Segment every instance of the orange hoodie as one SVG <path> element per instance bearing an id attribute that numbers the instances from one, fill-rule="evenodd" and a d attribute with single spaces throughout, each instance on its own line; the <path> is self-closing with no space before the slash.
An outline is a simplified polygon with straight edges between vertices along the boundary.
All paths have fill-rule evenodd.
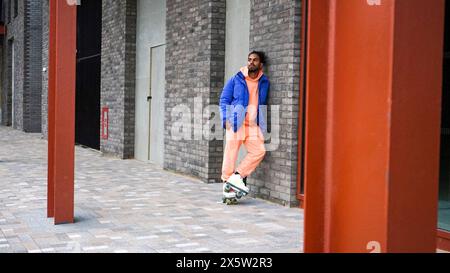
<path id="1" fill-rule="evenodd" d="M 240 70 L 243 74 L 245 78 L 248 87 L 249 95 L 249 104 L 247 109 L 247 113 L 245 121 L 245 125 L 248 126 L 251 124 L 256 124 L 257 113 L 258 107 L 258 83 L 263 74 L 263 72 L 261 69 L 258 75 L 255 79 L 250 78 L 248 75 L 248 67 L 242 67 Z"/>

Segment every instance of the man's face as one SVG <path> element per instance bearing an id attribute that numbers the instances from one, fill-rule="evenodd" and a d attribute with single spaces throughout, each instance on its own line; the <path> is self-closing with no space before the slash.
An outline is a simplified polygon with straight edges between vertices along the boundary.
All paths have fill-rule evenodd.
<path id="1" fill-rule="evenodd" d="M 250 54 L 248 58 L 248 71 L 252 73 L 257 72 L 262 68 L 262 64 L 258 55 L 256 54 Z"/>

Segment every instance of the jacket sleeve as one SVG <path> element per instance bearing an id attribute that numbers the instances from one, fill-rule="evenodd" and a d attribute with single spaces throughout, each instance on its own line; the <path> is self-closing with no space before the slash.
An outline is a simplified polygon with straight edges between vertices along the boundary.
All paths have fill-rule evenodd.
<path id="1" fill-rule="evenodd" d="M 222 126 L 225 130 L 226 128 L 227 112 L 227 108 L 229 109 L 230 106 L 233 98 L 234 84 L 234 77 L 232 77 L 227 83 L 223 89 L 221 94 L 220 101 L 220 107 L 222 122 Z"/>

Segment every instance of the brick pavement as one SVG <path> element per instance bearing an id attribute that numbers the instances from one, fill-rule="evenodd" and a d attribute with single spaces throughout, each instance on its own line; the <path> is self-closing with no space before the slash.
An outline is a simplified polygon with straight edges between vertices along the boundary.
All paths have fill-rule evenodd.
<path id="1" fill-rule="evenodd" d="M 298 252 L 302 251 L 303 217 L 303 210 L 296 208 L 288 208 L 257 199 L 249 198 L 242 200 L 238 206 L 227 206 L 221 203 L 221 184 L 205 184 L 198 180 L 162 170 L 155 166 L 134 160 L 123 160 L 102 156 L 98 151 L 76 147 L 75 224 L 54 226 L 51 219 L 46 219 L 47 141 L 40 138 L 40 134 L 27 134 L 0 125 L 0 252 L 145 252 L 149 253 L 182 252 Z"/>

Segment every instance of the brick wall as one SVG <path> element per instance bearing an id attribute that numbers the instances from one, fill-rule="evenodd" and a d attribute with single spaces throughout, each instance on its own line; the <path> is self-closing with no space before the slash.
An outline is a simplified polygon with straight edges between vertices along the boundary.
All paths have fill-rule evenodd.
<path id="1" fill-rule="evenodd" d="M 11 100 L 10 87 L 11 83 L 9 79 L 10 79 L 11 67 L 10 69 L 11 64 L 9 60 L 9 51 L 8 40 L 6 35 L 0 38 L 2 48 L 1 53 L 2 62 L 1 63 L 1 84 L 2 86 L 0 91 L 1 101 L 2 114 L 0 124 L 4 126 L 11 126 Z M 4 21 L 6 27 L 8 23 L 8 17 L 7 13 L 8 9 L 8 5 L 7 1 L 1 1 L 3 5 Z"/>
<path id="2" fill-rule="evenodd" d="M 14 127 L 25 132 L 41 132 L 41 105 L 42 83 L 40 78 L 42 66 L 41 58 L 42 54 L 41 39 L 42 34 L 41 19 L 41 1 L 23 0 L 19 0 L 18 13 L 17 17 L 14 16 L 14 7 L 11 8 L 11 19 L 8 23 L 8 15 L 6 19 L 7 35 L 3 42 L 3 87 L 2 94 L 4 98 L 2 101 L 4 111 L 8 112 L 12 106 L 11 89 L 12 85 L 11 80 L 11 54 L 10 41 L 14 40 L 14 46 L 15 58 L 14 62 L 15 70 L 15 92 L 14 99 L 15 103 L 14 116 Z M 7 125 L 12 124 L 11 115 L 2 115 L 2 124 Z M 15 0 L 10 2 L 14 4 Z"/>
<path id="3" fill-rule="evenodd" d="M 134 116 L 135 110 L 135 67 L 136 45 L 136 10 L 137 4 L 136 0 L 103 0 L 102 36 L 101 79 L 101 107 L 109 107 L 109 137 L 107 140 L 101 139 L 101 151 L 105 154 L 109 154 L 123 158 L 132 158 L 134 155 L 134 132 L 135 120 Z"/>
<path id="4" fill-rule="evenodd" d="M 25 27 L 24 32 L 25 40 L 24 59 L 25 57 L 24 68 L 24 118 L 24 132 L 41 132 L 41 121 L 42 85 L 42 12 L 42 1 L 25 0 L 24 5 L 25 21 L 24 23 Z"/>
<path id="5" fill-rule="evenodd" d="M 2 114 L 0 124 L 4 126 L 10 126 L 11 124 L 11 95 L 9 91 L 11 83 L 8 79 L 10 78 L 11 69 L 11 65 L 8 59 L 9 54 L 8 50 L 7 41 L 3 36 L 0 41 L 2 46 L 1 53 L 2 58 L 1 67 L 1 84 L 2 86 L 0 91 L 1 101 Z"/>
<path id="6" fill-rule="evenodd" d="M 219 182 L 222 157 L 222 140 L 209 141 L 204 138 L 195 138 L 194 130 L 198 130 L 198 126 L 192 130 L 191 139 L 175 140 L 171 134 L 172 126 L 177 119 L 172 117 L 172 111 L 178 104 L 184 104 L 190 108 L 192 124 L 197 123 L 196 115 L 201 113 L 205 105 L 217 104 L 223 84 L 224 72 L 225 38 L 225 0 L 189 0 L 183 1 L 167 0 L 166 43 L 166 87 L 165 106 L 166 110 L 165 123 L 165 168 L 201 178 L 205 182 Z M 203 125 L 208 117 L 203 117 Z M 195 97 L 200 100 L 194 104 Z"/>
<path id="7" fill-rule="evenodd" d="M 42 3 L 42 62 L 42 66 L 46 68 L 45 71 L 42 71 L 42 129 L 42 133 L 45 138 L 49 137 L 48 136 L 48 66 L 49 54 L 48 50 L 49 44 L 49 0 L 43 0 Z"/>
<path id="8" fill-rule="evenodd" d="M 297 163 L 298 115 L 300 60 L 301 0 L 251 0 L 251 9 L 250 46 L 251 50 L 260 50 L 265 52 L 269 60 L 265 70 L 271 82 L 271 89 L 269 95 L 269 107 L 276 105 L 280 106 L 279 139 L 278 148 L 273 151 L 267 152 L 264 161 L 249 180 L 252 195 L 285 205 L 295 206 L 299 203 L 296 199 L 297 180 Z M 275 115 L 270 112 L 269 119 Z M 278 129 L 272 125 L 272 130 Z"/>
<path id="9" fill-rule="evenodd" d="M 14 123 L 14 128 L 21 130 L 23 130 L 23 102 L 24 86 L 23 88 L 24 70 L 24 15 L 23 0 L 19 2 L 18 16 L 14 18 L 13 13 L 14 7 L 8 8 L 8 1 L 5 2 L 5 11 L 11 10 L 11 15 L 6 14 L 5 26 L 7 30 L 7 34 L 4 40 L 3 46 L 4 50 L 4 72 L 3 91 L 7 99 L 3 101 L 6 105 L 5 110 L 9 112 L 14 111 L 13 115 L 9 114 L 5 116 L 7 117 L 3 124 L 10 125 Z M 15 88 L 14 101 L 14 109 L 12 109 L 12 100 L 13 100 L 11 91 L 12 87 L 11 76 L 12 78 L 12 66 L 11 59 L 12 61 L 11 53 L 12 55 L 11 41 L 14 41 L 14 47 L 15 57 L 14 61 L 15 73 L 15 80 L 14 84 Z M 14 114 L 14 122 L 11 120 Z M 11 1 L 13 6 L 14 1 Z"/>

